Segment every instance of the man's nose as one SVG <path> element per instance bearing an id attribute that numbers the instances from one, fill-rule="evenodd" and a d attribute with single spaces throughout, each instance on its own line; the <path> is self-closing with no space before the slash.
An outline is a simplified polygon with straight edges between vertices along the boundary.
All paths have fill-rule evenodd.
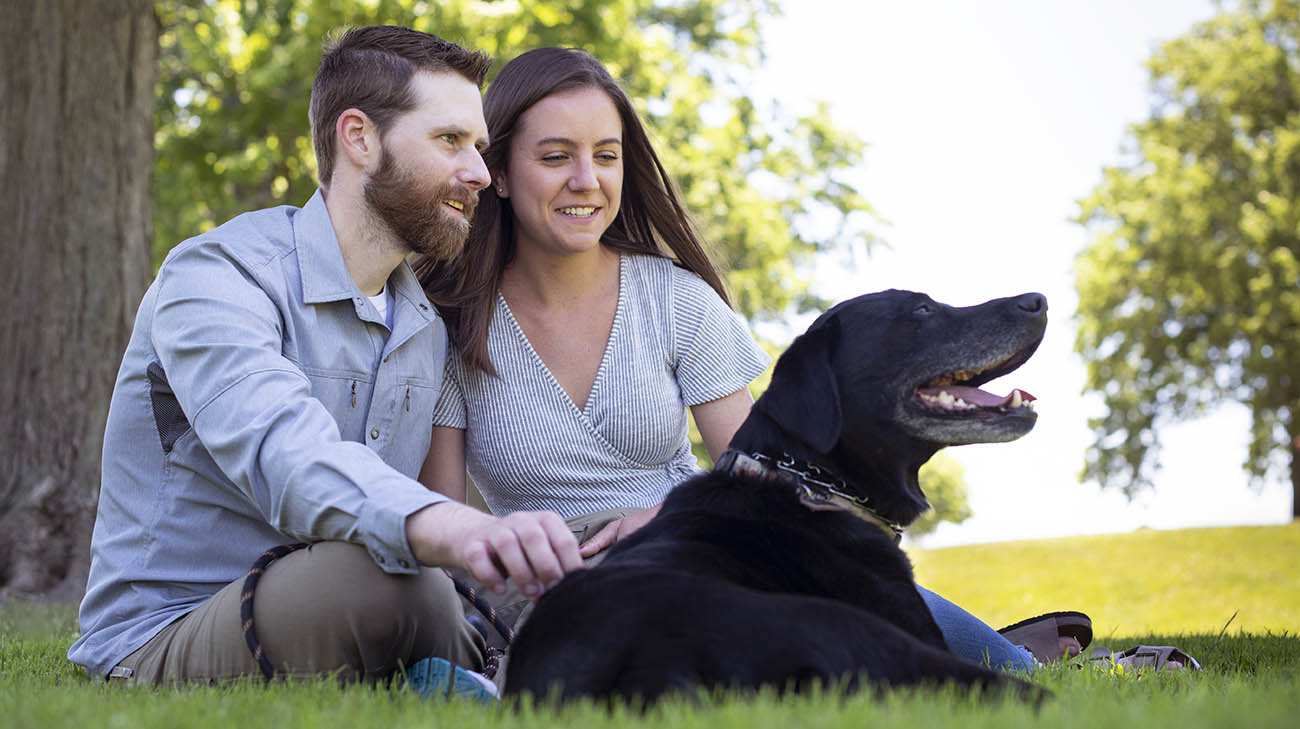
<path id="1" fill-rule="evenodd" d="M 458 177 L 461 183 L 471 188 L 476 192 L 488 186 L 491 182 L 491 178 L 480 152 L 476 149 L 469 153 L 469 158 L 462 167 Z"/>

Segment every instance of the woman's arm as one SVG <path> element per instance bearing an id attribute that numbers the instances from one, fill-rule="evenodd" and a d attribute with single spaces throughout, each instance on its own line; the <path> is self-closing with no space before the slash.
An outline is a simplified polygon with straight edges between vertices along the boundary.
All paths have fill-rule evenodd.
<path id="1" fill-rule="evenodd" d="M 751 395 L 747 389 L 743 388 L 726 396 L 690 407 L 693 417 L 711 459 L 716 462 L 727 448 L 733 436 L 748 415 L 753 403 Z"/>
<path id="2" fill-rule="evenodd" d="M 418 477 L 419 481 L 429 489 L 443 494 L 451 499 L 464 504 L 467 497 L 467 486 L 465 464 L 465 433 L 463 429 L 440 426 L 433 426 L 429 450 Z"/>

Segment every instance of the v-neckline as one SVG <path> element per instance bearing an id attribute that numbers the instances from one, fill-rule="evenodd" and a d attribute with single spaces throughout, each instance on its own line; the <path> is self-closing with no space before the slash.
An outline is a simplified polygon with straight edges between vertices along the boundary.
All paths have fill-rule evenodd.
<path id="1" fill-rule="evenodd" d="M 619 254 L 619 275 L 616 307 L 603 353 L 583 407 L 579 407 L 567 390 L 563 387 L 530 341 L 502 293 L 498 291 L 497 301 L 507 317 L 516 336 L 523 345 L 532 361 L 541 371 L 551 386 L 575 413 L 584 418 L 589 418 L 593 404 L 600 393 L 615 343 L 619 332 L 624 309 L 625 283 L 625 256 Z"/>

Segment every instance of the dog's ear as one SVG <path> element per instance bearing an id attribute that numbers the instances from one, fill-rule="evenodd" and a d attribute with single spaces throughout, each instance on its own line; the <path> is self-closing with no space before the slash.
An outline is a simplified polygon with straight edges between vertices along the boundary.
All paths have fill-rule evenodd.
<path id="1" fill-rule="evenodd" d="M 839 319 L 832 317 L 817 324 L 795 339 L 777 361 L 769 386 L 754 406 L 771 418 L 786 431 L 809 444 L 819 453 L 828 453 L 839 439 L 842 425 L 842 413 L 836 375 L 831 365 L 831 352 L 840 335 Z"/>

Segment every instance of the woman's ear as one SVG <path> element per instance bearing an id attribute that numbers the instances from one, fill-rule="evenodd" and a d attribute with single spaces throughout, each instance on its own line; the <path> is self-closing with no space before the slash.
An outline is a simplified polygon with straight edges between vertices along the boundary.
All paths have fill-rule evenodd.
<path id="1" fill-rule="evenodd" d="M 494 171 L 492 176 L 493 182 L 493 188 L 499 198 L 508 198 L 509 196 L 506 175 L 505 171 Z"/>

